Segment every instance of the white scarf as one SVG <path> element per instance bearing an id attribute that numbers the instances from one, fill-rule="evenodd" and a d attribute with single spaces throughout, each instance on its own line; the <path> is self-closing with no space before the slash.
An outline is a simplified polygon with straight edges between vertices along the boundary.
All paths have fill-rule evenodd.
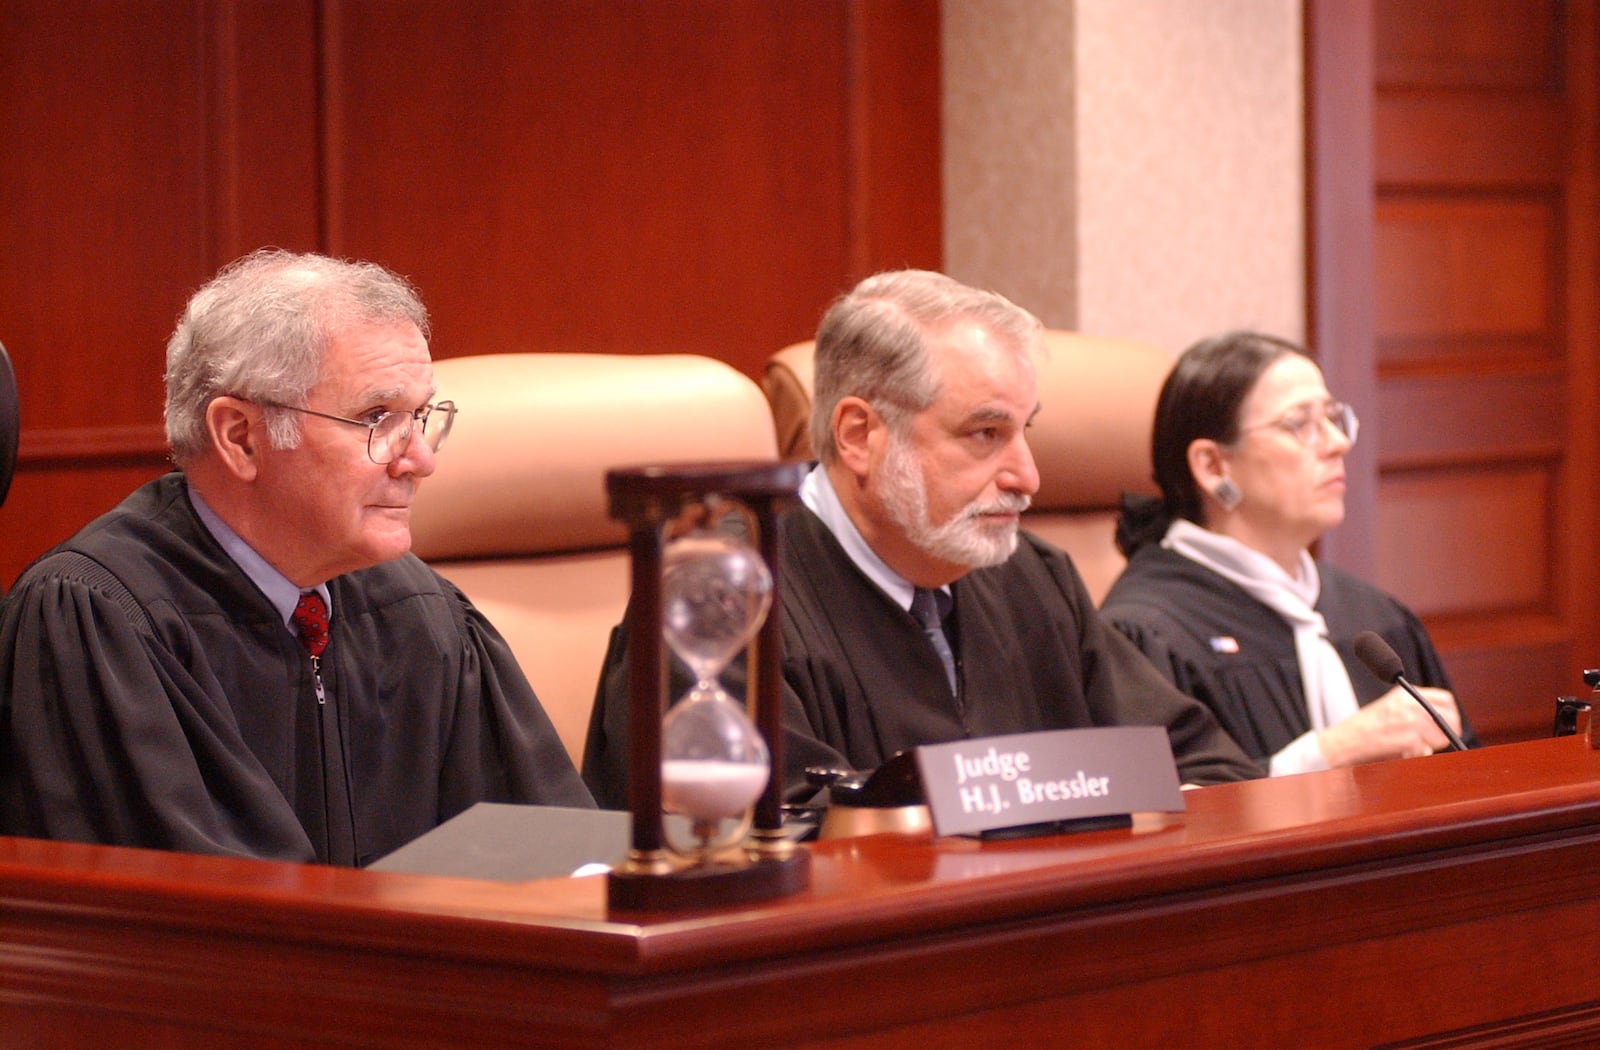
<path id="1" fill-rule="evenodd" d="M 1205 529 L 1185 519 L 1174 519 L 1161 544 L 1224 577 L 1279 614 L 1292 628 L 1308 713 L 1314 730 L 1328 728 L 1353 714 L 1359 709 L 1348 672 L 1329 639 L 1325 619 L 1313 608 L 1320 594 L 1320 579 L 1315 563 L 1307 552 L 1300 551 L 1298 573 L 1292 577 L 1270 558 L 1229 537 Z"/>

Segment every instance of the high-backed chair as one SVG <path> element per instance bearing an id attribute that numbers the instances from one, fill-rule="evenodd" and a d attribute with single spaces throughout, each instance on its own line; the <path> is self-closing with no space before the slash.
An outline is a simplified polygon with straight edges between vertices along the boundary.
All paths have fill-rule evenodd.
<path id="1" fill-rule="evenodd" d="M 19 443 L 20 419 L 19 393 L 12 365 L 4 346 L 0 344 L 0 505 L 4 504 L 14 474 Z"/>
<path id="2" fill-rule="evenodd" d="M 630 591 L 626 529 L 608 517 L 603 475 L 609 468 L 696 460 L 775 459 L 776 450 L 769 408 L 754 381 L 719 361 L 692 355 L 644 356 L 538 353 L 451 358 L 433 364 L 439 399 L 454 399 L 460 412 L 435 474 L 422 485 L 412 514 L 413 550 L 464 591 L 506 638 L 574 760 L 578 764 L 610 629 L 621 620 Z"/>
<path id="3" fill-rule="evenodd" d="M 1027 434 L 1041 477 L 1041 486 L 1026 517 L 1026 528 L 1069 552 L 1095 601 L 1099 602 L 1125 563 L 1114 543 L 1114 524 L 1122 491 L 1157 493 L 1151 478 L 1150 437 L 1156 397 L 1174 358 L 1165 350 L 1140 342 L 1049 329 L 1045 334 L 1046 354 L 1038 363 L 1040 412 Z M 809 422 L 812 398 L 812 341 L 786 346 L 767 360 L 761 382 L 772 411 L 781 454 L 788 458 L 810 458 Z"/>

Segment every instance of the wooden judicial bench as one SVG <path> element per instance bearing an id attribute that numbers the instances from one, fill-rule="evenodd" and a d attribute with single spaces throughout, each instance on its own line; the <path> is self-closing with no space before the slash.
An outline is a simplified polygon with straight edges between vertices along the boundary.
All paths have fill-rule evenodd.
<path id="1" fill-rule="evenodd" d="M 1186 814 L 1138 819 L 1134 828 L 994 843 L 887 834 L 815 845 L 812 888 L 777 902 L 692 912 L 607 915 L 602 876 L 508 884 L 0 838 L 0 1046 L 902 1047 L 1341 1046 L 1580 1046 L 1600 1044 L 1600 755 L 1580 735 L 1188 793 Z"/>

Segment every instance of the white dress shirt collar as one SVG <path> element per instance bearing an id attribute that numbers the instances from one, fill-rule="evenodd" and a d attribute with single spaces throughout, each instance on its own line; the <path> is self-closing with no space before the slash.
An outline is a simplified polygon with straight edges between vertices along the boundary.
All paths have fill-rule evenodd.
<path id="1" fill-rule="evenodd" d="M 838 541 L 852 562 L 881 590 L 901 607 L 909 611 L 915 589 L 912 583 L 891 569 L 869 546 L 843 507 L 824 467 L 819 464 L 808 473 L 800 488 L 801 501 L 817 515 Z"/>

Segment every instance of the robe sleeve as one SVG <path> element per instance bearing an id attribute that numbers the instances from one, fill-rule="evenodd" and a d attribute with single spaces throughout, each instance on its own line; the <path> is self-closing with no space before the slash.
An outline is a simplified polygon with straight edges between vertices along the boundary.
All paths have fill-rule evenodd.
<path id="1" fill-rule="evenodd" d="M 1165 726 L 1182 783 L 1200 786 L 1261 777 L 1265 771 L 1242 751 L 1205 705 L 1179 691 L 1126 637 L 1116 631 L 1095 609 L 1082 582 L 1067 558 L 1048 560 L 1066 601 L 1078 610 L 1085 679 L 1084 691 L 1096 725 L 1156 725 Z"/>
<path id="2" fill-rule="evenodd" d="M 1310 727 L 1303 702 L 1296 693 L 1298 678 L 1291 682 L 1274 663 L 1264 666 L 1254 661 L 1241 661 L 1230 675 L 1220 671 L 1221 665 L 1215 658 L 1205 659 L 1196 653 L 1197 642 L 1173 622 L 1167 613 L 1125 601 L 1103 609 L 1102 616 L 1116 632 L 1126 637 L 1178 691 L 1199 700 L 1246 753 L 1265 765 L 1282 748 L 1299 739 Z"/>
<path id="3" fill-rule="evenodd" d="M 1134 645 L 1170 683 L 1182 692 L 1205 702 L 1215 711 L 1217 698 L 1222 692 L 1206 669 L 1188 658 L 1180 646 L 1173 643 L 1156 623 L 1123 617 L 1102 612 L 1102 617 L 1111 627 L 1131 641 Z"/>
<path id="4" fill-rule="evenodd" d="M 12 835 L 309 862 L 316 857 L 295 815 L 236 731 L 217 682 L 187 667 L 170 634 L 158 634 L 150 619 L 114 577 L 83 557 L 66 553 L 40 565 L 6 598 L 0 618 L 0 651 L 11 655 L 0 679 L 0 831 Z"/>
<path id="5" fill-rule="evenodd" d="M 627 776 L 629 767 L 627 730 L 628 718 L 626 627 L 624 622 L 612 629 L 590 716 L 582 762 L 582 778 L 598 806 L 607 809 L 628 809 Z"/>
<path id="6" fill-rule="evenodd" d="M 455 587 L 446 584 L 462 616 L 462 681 L 440 773 L 440 821 L 446 820 L 481 800 L 593 809 L 595 804 L 553 725 L 502 635 Z"/>

